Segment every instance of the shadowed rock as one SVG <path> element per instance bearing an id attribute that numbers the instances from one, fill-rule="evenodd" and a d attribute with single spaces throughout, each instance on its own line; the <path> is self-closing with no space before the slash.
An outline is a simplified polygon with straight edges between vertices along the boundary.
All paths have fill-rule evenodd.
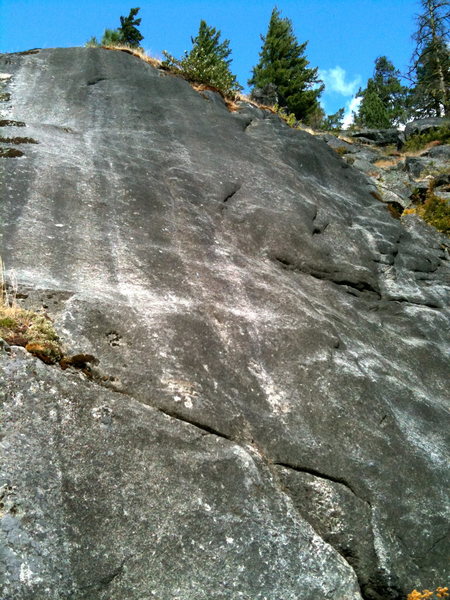
<path id="1" fill-rule="evenodd" d="M 412 216 L 399 222 L 373 194 L 373 186 L 322 141 L 288 127 L 276 116 L 244 104 L 238 114 L 194 91 L 186 81 L 166 74 L 126 53 L 76 47 L 0 57 L 0 70 L 12 75 L 5 87 L 12 99 L 3 118 L 24 122 L 38 144 L 23 146 L 23 158 L 1 160 L 0 254 L 16 275 L 25 306 L 47 308 L 69 354 L 96 357 L 95 378 L 42 363 L 15 346 L 0 352 L 4 431 L 3 546 L 4 596 L 13 600 L 37 599 L 142 600 L 243 598 L 248 600 L 395 599 L 412 590 L 446 583 L 448 404 L 448 250 L 444 238 Z"/>

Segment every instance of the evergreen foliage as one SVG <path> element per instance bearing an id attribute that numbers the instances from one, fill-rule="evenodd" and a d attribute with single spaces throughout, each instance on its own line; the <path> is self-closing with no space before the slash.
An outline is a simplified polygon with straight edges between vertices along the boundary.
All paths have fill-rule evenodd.
<path id="1" fill-rule="evenodd" d="M 326 116 L 323 121 L 321 128 L 328 131 L 335 130 L 341 130 L 343 126 L 343 122 L 345 113 L 345 108 L 340 108 L 337 112 L 331 115 Z"/>
<path id="2" fill-rule="evenodd" d="M 115 29 L 105 29 L 101 42 L 101 46 L 112 46 L 119 45 L 124 43 L 121 34 L 119 30 Z"/>
<path id="3" fill-rule="evenodd" d="M 140 9 L 141 8 L 132 8 L 129 13 L 128 17 L 120 17 L 121 26 L 118 31 L 120 35 L 122 43 L 133 48 L 140 47 L 140 43 L 144 38 L 136 27 L 140 26 L 141 18 L 137 19 L 135 18 Z"/>
<path id="4" fill-rule="evenodd" d="M 182 59 L 177 59 L 165 51 L 163 53 L 166 59 L 163 63 L 165 67 L 180 73 L 189 81 L 208 85 L 217 89 L 226 96 L 233 96 L 242 89 L 229 67 L 232 61 L 229 57 L 231 53 L 229 46 L 229 40 L 220 41 L 221 32 L 209 26 L 203 19 L 200 23 L 198 34 L 195 38 L 191 38 L 192 48 Z"/>
<path id="5" fill-rule="evenodd" d="M 140 25 L 141 19 L 135 19 L 136 14 L 141 9 L 137 8 L 131 9 L 128 17 L 120 16 L 121 26 L 119 29 L 112 29 L 106 28 L 100 43 L 95 36 L 91 37 L 86 43 L 85 46 L 89 47 L 112 46 L 124 45 L 135 48 L 139 48 L 139 43 L 144 39 L 136 27 Z"/>
<path id="6" fill-rule="evenodd" d="M 316 113 L 319 106 L 318 99 L 324 88 L 318 77 L 318 68 L 308 68 L 309 63 L 304 54 L 308 42 L 299 45 L 294 34 L 291 21 L 286 18 L 282 18 L 279 10 L 274 8 L 271 15 L 267 35 L 261 37 L 263 43 L 260 53 L 260 61 L 253 69 L 253 75 L 248 82 L 251 86 L 262 88 L 271 82 L 277 89 L 279 104 L 285 106 L 288 112 L 294 114 L 297 119 L 306 121 Z"/>
<path id="7" fill-rule="evenodd" d="M 449 33 L 450 15 L 450 0 L 421 0 L 422 13 L 417 18 L 418 29 L 413 38 L 416 42 L 416 48 L 412 58 L 412 64 L 409 73 L 415 85 L 412 102 L 414 112 L 416 117 L 439 116 L 446 116 L 450 114 L 450 37 Z"/>
<path id="8" fill-rule="evenodd" d="M 375 128 L 388 128 L 399 124 L 407 120 L 407 113 L 406 106 L 408 94 L 408 89 L 402 85 L 399 78 L 400 74 L 385 55 L 376 59 L 373 77 L 368 80 L 366 88 L 358 92 L 357 96 L 362 98 L 355 120 L 355 124 L 362 127 Z"/>

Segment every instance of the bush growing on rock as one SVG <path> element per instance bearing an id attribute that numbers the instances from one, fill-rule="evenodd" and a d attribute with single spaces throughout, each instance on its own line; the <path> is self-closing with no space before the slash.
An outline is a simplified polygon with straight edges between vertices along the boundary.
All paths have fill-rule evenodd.
<path id="1" fill-rule="evenodd" d="M 406 141 L 403 150 L 408 151 L 414 151 L 422 149 L 428 144 L 435 141 L 443 144 L 450 143 L 450 126 L 445 126 L 420 134 L 416 134 Z"/>
<path id="2" fill-rule="evenodd" d="M 230 68 L 231 59 L 227 58 L 232 54 L 229 45 L 229 40 L 219 41 L 221 33 L 213 27 L 209 27 L 203 19 L 200 23 L 198 35 L 191 39 L 193 45 L 190 52 L 185 51 L 185 56 L 181 59 L 177 59 L 164 50 L 163 54 L 167 59 L 163 62 L 163 66 L 176 73 L 181 75 L 191 82 L 208 85 L 215 88 L 227 97 L 234 97 L 242 88 L 237 81 L 236 76 L 231 73 Z"/>
<path id="3" fill-rule="evenodd" d="M 59 339 L 53 327 L 51 320 L 44 314 L 24 309 L 16 304 L 14 289 L 11 295 L 7 292 L 2 261 L 0 258 L 0 336 L 6 343 L 25 347 L 29 352 L 49 364 L 53 364 L 59 361 L 63 354 L 59 343 Z"/>

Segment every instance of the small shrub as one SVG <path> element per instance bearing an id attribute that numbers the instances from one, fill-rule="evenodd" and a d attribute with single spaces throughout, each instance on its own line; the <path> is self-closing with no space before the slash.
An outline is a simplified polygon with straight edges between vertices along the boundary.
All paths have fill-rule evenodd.
<path id="1" fill-rule="evenodd" d="M 48 364 L 53 364 L 59 361 L 63 355 L 58 336 L 55 331 L 52 323 L 47 315 L 24 309 L 16 304 L 14 285 L 12 293 L 8 292 L 5 282 L 3 264 L 0 257 L 0 336 L 7 344 L 24 346 L 32 354 L 36 356 Z"/>
<path id="2" fill-rule="evenodd" d="M 450 201 L 439 197 L 435 195 L 431 188 L 427 193 L 426 200 L 420 205 L 416 207 L 406 209 L 402 214 L 415 214 L 422 218 L 424 221 L 433 226 L 439 231 L 447 235 L 450 235 Z"/>
<path id="3" fill-rule="evenodd" d="M 298 124 L 298 122 L 296 118 L 294 113 L 288 113 L 286 109 L 283 107 L 281 107 L 277 104 L 275 104 L 273 108 L 274 111 L 286 122 L 288 126 L 292 128 L 296 128 Z"/>
<path id="4" fill-rule="evenodd" d="M 450 126 L 443 126 L 422 134 L 416 134 L 406 141 L 403 147 L 403 151 L 416 151 L 424 148 L 432 142 L 438 142 L 442 144 L 450 143 Z"/>
<path id="5" fill-rule="evenodd" d="M 234 99 L 236 95 L 242 88 L 237 81 L 236 76 L 231 73 L 230 68 L 231 59 L 229 59 L 231 52 L 228 39 L 220 43 L 220 31 L 208 26 L 203 19 L 200 23 L 198 35 L 192 39 L 192 48 L 189 52 L 185 52 L 183 58 L 177 59 L 164 50 L 165 61 L 161 65 L 171 72 L 182 76 L 191 83 L 202 84 L 215 88 L 225 96 Z"/>
<path id="6" fill-rule="evenodd" d="M 339 146 L 335 148 L 335 152 L 341 156 L 343 156 L 349 152 L 347 148 L 344 146 Z"/>

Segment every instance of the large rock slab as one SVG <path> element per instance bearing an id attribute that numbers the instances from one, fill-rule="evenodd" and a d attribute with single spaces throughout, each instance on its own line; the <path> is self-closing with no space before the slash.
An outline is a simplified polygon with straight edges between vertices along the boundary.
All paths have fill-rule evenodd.
<path id="1" fill-rule="evenodd" d="M 4 119 L 25 123 L 20 132 L 39 144 L 21 144 L 22 157 L 1 159 L 1 256 L 16 275 L 23 304 L 48 310 L 69 353 L 92 353 L 98 360 L 94 381 L 34 362 L 15 349 L 0 356 L 5 418 L 6 577 L 9 599 L 87 597 L 92 600 L 189 598 L 316 599 L 399 598 L 412 589 L 444 584 L 447 570 L 445 552 L 448 505 L 445 482 L 448 464 L 448 247 L 444 238 L 411 216 L 402 223 L 392 218 L 366 177 L 345 162 L 325 142 L 289 128 L 274 115 L 246 105 L 231 114 L 223 103 L 198 94 L 186 83 L 124 53 L 80 48 L 47 50 L 29 56 L 3 55 L 0 67 L 11 76 L 5 85 Z"/>

